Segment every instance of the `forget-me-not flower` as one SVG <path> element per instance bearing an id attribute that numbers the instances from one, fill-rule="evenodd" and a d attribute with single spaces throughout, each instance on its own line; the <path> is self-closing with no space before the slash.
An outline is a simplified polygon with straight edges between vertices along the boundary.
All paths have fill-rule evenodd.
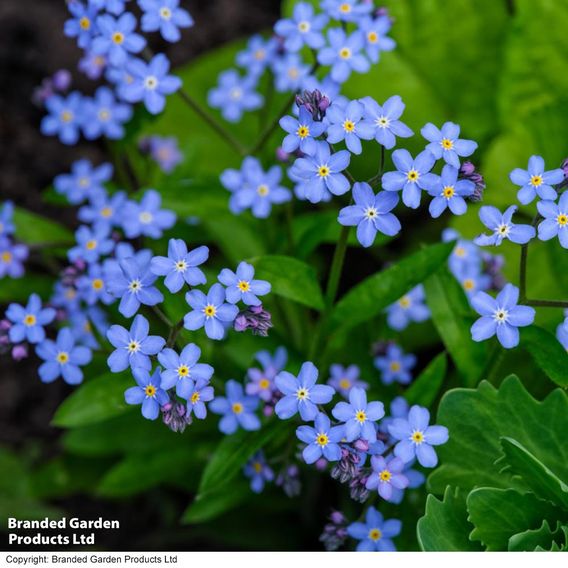
<path id="1" fill-rule="evenodd" d="M 151 189 L 145 192 L 140 202 L 128 201 L 124 206 L 122 212 L 122 226 L 127 237 L 131 239 L 142 235 L 155 239 L 160 238 L 165 230 L 170 229 L 176 223 L 176 214 L 172 211 L 161 208 L 162 197 L 160 193 L 155 190 Z"/>
<path id="2" fill-rule="evenodd" d="M 425 295 L 423 285 L 418 285 L 402 297 L 396 302 L 387 308 L 387 322 L 390 328 L 400 332 L 407 327 L 410 322 L 423 322 L 430 318 L 430 311 L 425 304 Z"/>
<path id="3" fill-rule="evenodd" d="M 373 455 L 371 459 L 372 472 L 369 476 L 366 482 L 365 487 L 370 490 L 376 490 L 381 497 L 387 501 L 391 500 L 393 493 L 393 489 L 405 489 L 409 484 L 409 480 L 403 472 L 405 464 L 401 458 L 395 457 L 386 458 L 382 456 Z"/>
<path id="4" fill-rule="evenodd" d="M 469 197 L 474 193 L 475 185 L 472 181 L 464 179 L 458 180 L 458 176 L 459 170 L 451 165 L 447 164 L 443 167 L 441 175 L 433 186 L 427 192 L 434 197 L 429 206 L 429 211 L 433 218 L 438 218 L 448 207 L 454 215 L 463 215 L 467 210 L 467 205 L 464 197 Z"/>
<path id="5" fill-rule="evenodd" d="M 350 390 L 354 387 L 357 387 L 367 389 L 369 385 L 360 379 L 360 368 L 356 365 L 350 365 L 347 367 L 337 364 L 332 364 L 330 367 L 330 377 L 326 383 L 334 389 L 345 398 L 348 398 Z"/>
<path id="6" fill-rule="evenodd" d="M 279 122 L 280 126 L 289 134 L 283 139 L 282 148 L 285 152 L 290 153 L 294 152 L 299 148 L 303 153 L 313 155 L 316 149 L 316 139 L 324 133 L 327 125 L 322 122 L 314 120 L 312 113 L 308 111 L 306 107 L 303 105 L 299 107 L 299 114 L 298 118 L 287 116 L 282 117 Z"/>
<path id="7" fill-rule="evenodd" d="M 359 27 L 365 38 L 365 50 L 371 62 L 375 63 L 379 62 L 381 51 L 392 51 L 396 46 L 396 42 L 391 38 L 386 35 L 390 30 L 392 26 L 391 20 L 387 15 L 375 18 L 369 17 L 364 18 L 358 23 Z"/>
<path id="8" fill-rule="evenodd" d="M 333 416 L 338 420 L 345 423 L 345 436 L 348 441 L 352 441 L 358 438 L 362 438 L 373 443 L 376 439 L 376 422 L 385 415 L 383 402 L 375 401 L 367 403 L 367 396 L 365 390 L 361 388 L 355 387 L 350 390 L 349 395 L 349 403 L 342 401 L 336 404 L 332 411 Z"/>
<path id="9" fill-rule="evenodd" d="M 412 354 L 405 354 L 400 346 L 390 343 L 387 347 L 385 355 L 376 357 L 374 361 L 375 366 L 381 373 L 381 380 L 386 386 L 395 382 L 405 385 L 410 383 L 412 379 L 411 371 L 416 363 L 416 357 Z"/>
<path id="10" fill-rule="evenodd" d="M 531 203 L 537 195 L 544 200 L 555 200 L 557 197 L 557 191 L 551 186 L 561 183 L 564 179 L 564 173 L 561 168 L 545 171 L 545 164 L 544 159 L 540 156 L 533 155 L 529 158 L 527 171 L 516 167 L 509 175 L 510 180 L 516 185 L 521 187 L 517 194 L 518 201 L 525 205 Z"/>
<path id="11" fill-rule="evenodd" d="M 451 122 L 447 122 L 439 129 L 431 123 L 426 124 L 421 130 L 422 135 L 429 143 L 426 148 L 431 152 L 436 159 L 443 158 L 447 164 L 459 169 L 460 165 L 459 157 L 467 157 L 474 153 L 477 147 L 477 143 L 473 141 L 459 138 L 460 132 L 460 126 Z"/>
<path id="12" fill-rule="evenodd" d="M 399 120 L 406 107 L 400 96 L 396 95 L 386 100 L 383 105 L 379 105 L 372 97 L 362 97 L 361 102 L 364 107 L 364 124 L 368 125 L 374 129 L 374 137 L 376 141 L 387 149 L 391 149 L 396 145 L 396 136 L 406 138 L 412 136 L 414 133 L 408 126 Z"/>
<path id="13" fill-rule="evenodd" d="M 65 195 L 69 202 L 74 205 L 82 202 L 89 198 L 101 193 L 107 193 L 103 185 L 112 178 L 113 172 L 113 166 L 109 163 L 104 163 L 99 166 L 93 166 L 89 160 L 78 160 L 72 164 L 70 173 L 57 175 L 54 180 L 54 186 L 57 193 Z"/>
<path id="14" fill-rule="evenodd" d="M 304 2 L 299 2 L 294 7 L 292 17 L 288 19 L 282 19 L 277 22 L 274 27 L 275 34 L 284 38 L 284 46 L 287 51 L 295 52 L 300 50 L 303 46 L 307 46 L 312 49 L 318 49 L 324 46 L 324 40 L 322 32 L 329 20 L 326 14 L 314 14 L 314 8 L 311 4 Z"/>
<path id="15" fill-rule="evenodd" d="M 383 515 L 376 510 L 372 505 L 367 509 L 365 522 L 354 522 L 347 526 L 347 532 L 351 537 L 360 541 L 356 548 L 357 551 L 364 552 L 378 551 L 389 552 L 397 551 L 391 539 L 399 535 L 402 527 L 401 521 L 396 519 L 384 520 Z"/>
<path id="16" fill-rule="evenodd" d="M 108 14 L 104 14 L 97 17 L 96 23 L 99 34 L 93 40 L 91 46 L 91 50 L 94 54 L 107 56 L 110 63 L 116 66 L 123 66 L 127 61 L 130 54 L 135 54 L 141 52 L 146 45 L 146 40 L 140 35 L 135 32 L 136 26 L 136 19 L 132 13 L 125 13 L 116 18 Z"/>
<path id="17" fill-rule="evenodd" d="M 271 286 L 269 282 L 262 280 L 255 280 L 254 275 L 255 271 L 253 266 L 243 261 L 237 266 L 236 273 L 226 268 L 221 271 L 218 276 L 218 280 L 226 287 L 226 300 L 234 305 L 240 301 L 247 305 L 256 306 L 261 305 L 261 301 L 258 297 L 266 294 L 270 292 Z"/>
<path id="18" fill-rule="evenodd" d="M 144 12 L 141 21 L 141 29 L 145 32 L 160 31 L 161 36 L 168 42 L 177 42 L 182 37 L 179 28 L 187 28 L 192 26 L 194 22 L 189 12 L 179 6 L 179 0 L 138 0 L 138 4 Z"/>
<path id="19" fill-rule="evenodd" d="M 248 396 L 244 394 L 242 385 L 234 380 L 229 380 L 226 384 L 226 397 L 217 397 L 209 403 L 209 408 L 212 412 L 223 416 L 219 423 L 219 427 L 220 431 L 228 435 L 232 434 L 240 427 L 248 431 L 252 431 L 260 429 L 261 424 L 259 418 L 253 413 L 258 406 L 259 398 Z"/>
<path id="20" fill-rule="evenodd" d="M 362 120 L 364 115 L 364 105 L 360 102 L 355 100 L 350 102 L 344 107 L 341 105 L 333 104 L 326 110 L 326 118 L 329 123 L 327 131 L 327 141 L 332 144 L 344 141 L 349 151 L 359 155 L 362 151 L 361 139 L 370 140 L 374 137 L 374 127 L 368 123 Z"/>
<path id="21" fill-rule="evenodd" d="M 99 87 L 96 92 L 93 98 L 86 99 L 84 103 L 84 118 L 83 130 L 85 137 L 90 140 L 103 136 L 112 139 L 121 139 L 124 135 L 124 123 L 128 122 L 132 116 L 133 112 L 132 107 L 128 104 L 117 102 L 113 93 L 108 87 Z"/>
<path id="22" fill-rule="evenodd" d="M 263 96 L 256 92 L 257 80 L 255 76 L 248 76 L 242 77 L 235 69 L 229 69 L 220 74 L 218 80 L 218 85 L 208 92 L 208 104 L 213 108 L 219 109 L 224 119 L 230 122 L 236 123 L 240 120 L 244 112 L 256 110 L 261 107 L 264 101 Z"/>
<path id="23" fill-rule="evenodd" d="M 169 396 L 161 386 L 161 377 L 159 367 L 151 375 L 148 369 L 142 368 L 134 368 L 132 372 L 137 385 L 126 390 L 124 395 L 126 403 L 130 405 L 141 405 L 141 411 L 144 418 L 151 420 L 157 419 L 160 412 L 160 408 L 169 402 Z"/>
<path id="24" fill-rule="evenodd" d="M 104 226 L 93 227 L 92 229 L 86 226 L 81 226 L 75 234 L 77 245 L 68 250 L 68 257 L 71 262 L 82 260 L 88 263 L 93 263 L 98 261 L 100 257 L 110 254 L 114 248 L 115 244 L 114 240 L 109 236 L 109 228 Z"/>
<path id="25" fill-rule="evenodd" d="M 187 410 L 188 416 L 194 415 L 198 419 L 202 420 L 206 418 L 207 414 L 207 409 L 206 404 L 214 399 L 214 391 L 213 387 L 209 385 L 209 381 L 202 379 L 197 379 L 190 387 L 187 393 Z"/>
<path id="26" fill-rule="evenodd" d="M 319 63 L 326 66 L 331 66 L 331 76 L 333 80 L 339 83 L 343 83 L 349 79 L 352 71 L 360 73 L 364 73 L 368 71 L 370 67 L 369 61 L 362 53 L 365 41 L 363 34 L 359 31 L 355 31 L 348 35 L 342 28 L 333 28 L 328 31 L 327 37 L 330 45 L 321 49 L 318 54 L 317 58 Z"/>
<path id="27" fill-rule="evenodd" d="M 49 114 L 43 117 L 40 127 L 42 134 L 49 136 L 58 135 L 61 142 L 67 145 L 73 145 L 79 140 L 80 134 L 80 130 L 84 123 L 84 98 L 79 92 L 73 92 L 65 97 L 60 95 L 54 94 L 47 99 L 45 103 L 46 109 Z"/>
<path id="28" fill-rule="evenodd" d="M 12 343 L 19 343 L 25 340 L 33 344 L 39 343 L 45 339 L 45 332 L 44 327 L 52 322 L 55 318 L 56 313 L 54 309 L 49 307 L 42 309 L 42 303 L 38 294 L 31 294 L 25 307 L 15 303 L 10 304 L 6 311 L 6 317 L 12 324 L 9 330 L 9 338 Z"/>
<path id="29" fill-rule="evenodd" d="M 479 209 L 479 218 L 486 227 L 494 232 L 490 235 L 483 234 L 474 239 L 475 244 L 481 246 L 493 245 L 498 246 L 506 239 L 517 244 L 527 244 L 536 234 L 535 228 L 529 225 L 521 224 L 513 224 L 512 219 L 513 215 L 517 209 L 517 206 L 513 205 L 506 209 L 503 215 L 496 207 L 488 206 L 484 206 Z"/>
<path id="30" fill-rule="evenodd" d="M 332 427 L 330 420 L 326 414 L 319 412 L 315 418 L 313 427 L 305 425 L 298 427 L 296 431 L 296 437 L 307 445 L 304 449 L 302 454 L 304 459 L 307 464 L 312 464 L 322 457 L 329 461 L 340 461 L 342 454 L 339 443 L 344 437 L 344 426 L 336 426 Z"/>
<path id="31" fill-rule="evenodd" d="M 540 214 L 545 219 L 538 225 L 538 236 L 540 240 L 546 241 L 558 236 L 559 242 L 563 248 L 568 248 L 568 192 L 564 192 L 561 196 L 557 205 L 554 201 L 541 201 L 536 205 Z"/>
<path id="32" fill-rule="evenodd" d="M 259 451 L 248 461 L 243 470 L 245 477 L 249 478 L 251 490 L 255 493 L 261 493 L 264 488 L 266 482 L 271 482 L 274 478 L 274 472 L 268 465 L 262 451 Z"/>

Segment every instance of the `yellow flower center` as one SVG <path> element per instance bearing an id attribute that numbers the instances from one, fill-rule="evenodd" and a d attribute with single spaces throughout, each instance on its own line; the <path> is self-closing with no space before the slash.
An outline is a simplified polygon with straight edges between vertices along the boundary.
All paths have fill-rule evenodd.
<path id="1" fill-rule="evenodd" d="M 378 35 L 375 31 L 371 31 L 367 34 L 367 38 L 370 43 L 377 43 L 379 38 L 378 39 Z"/>
<path id="2" fill-rule="evenodd" d="M 510 227 L 508 224 L 502 224 L 498 226 L 497 231 L 500 235 L 505 236 L 509 233 Z"/>
<path id="3" fill-rule="evenodd" d="M 299 388 L 297 392 L 297 398 L 300 400 L 305 400 L 309 398 L 309 394 L 306 388 Z"/>
<path id="4" fill-rule="evenodd" d="M 166 8 L 165 6 L 160 9 L 160 14 L 161 18 L 165 20 L 169 20 L 171 18 L 172 14 L 171 10 L 167 7 Z"/>
<path id="5" fill-rule="evenodd" d="M 95 240 L 88 240 L 85 246 L 87 250 L 94 250 L 97 246 L 97 241 Z"/>
<path id="6" fill-rule="evenodd" d="M 424 442 L 424 435 L 422 431 L 415 430 L 411 435 L 410 440 L 411 438 L 411 441 L 418 445 Z"/>
<path id="7" fill-rule="evenodd" d="M 459 257 L 465 257 L 466 255 L 466 250 L 462 247 L 459 246 L 454 249 L 454 254 Z"/>
<path id="8" fill-rule="evenodd" d="M 400 362 L 396 361 L 392 361 L 389 366 L 390 370 L 393 372 L 397 372 L 401 370 L 401 366 Z"/>
<path id="9" fill-rule="evenodd" d="M 78 182 L 80 187 L 84 188 L 88 186 L 89 184 L 89 178 L 85 177 L 81 177 Z"/>
<path id="10" fill-rule="evenodd" d="M 79 21 L 79 25 L 82 30 L 86 31 L 90 29 L 91 25 L 90 19 L 86 17 L 82 17 Z"/>
<path id="11" fill-rule="evenodd" d="M 200 399 L 200 393 L 198 392 L 194 392 L 191 396 L 190 400 L 192 404 L 196 404 Z"/>
<path id="12" fill-rule="evenodd" d="M 344 3 L 340 5 L 339 9 L 342 13 L 346 14 L 351 12 L 351 5 L 348 3 Z"/>
<path id="13" fill-rule="evenodd" d="M 268 389 L 270 385 L 270 381 L 266 378 L 262 378 L 259 382 L 259 388 L 263 390 L 264 390 Z"/>
<path id="14" fill-rule="evenodd" d="M 66 352 L 59 352 L 56 357 L 56 361 L 60 364 L 66 364 L 69 360 L 69 354 Z"/>
<path id="15" fill-rule="evenodd" d="M 188 376 L 190 371 L 188 367 L 185 365 L 180 365 L 177 370 L 178 376 L 182 377 L 186 377 Z"/>
<path id="16" fill-rule="evenodd" d="M 104 108 L 100 110 L 98 114 L 99 119 L 103 122 L 107 122 L 110 119 L 111 115 L 109 110 L 105 108 Z"/>
<path id="17" fill-rule="evenodd" d="M 559 214 L 557 218 L 557 222 L 559 226 L 566 226 L 568 223 L 568 215 L 564 214 Z"/>
<path id="18" fill-rule="evenodd" d="M 147 76 L 144 80 L 144 85 L 147 90 L 153 90 L 157 88 L 158 82 L 157 78 L 153 76 Z M 132 82 L 134 78 L 132 78 L 130 82 Z"/>
<path id="19" fill-rule="evenodd" d="M 366 209 L 364 214 L 368 219 L 372 219 L 376 218 L 378 214 L 377 210 L 373 207 L 370 207 Z"/>
<path id="20" fill-rule="evenodd" d="M 76 290 L 73 288 L 67 288 L 64 294 L 66 298 L 66 299 L 71 300 L 75 298 L 77 294 Z"/>
<path id="21" fill-rule="evenodd" d="M 299 32 L 306 33 L 310 30 L 311 27 L 309 22 L 307 21 L 301 21 L 298 25 Z"/>
<path id="22" fill-rule="evenodd" d="M 262 470 L 262 464 L 259 462 L 254 462 L 252 465 L 253 468 L 256 473 L 260 473 Z"/>
<path id="23" fill-rule="evenodd" d="M 6 251 L 2 253 L 1 258 L 2 262 L 5 263 L 10 263 L 12 260 L 12 254 L 8 251 Z"/>
<path id="24" fill-rule="evenodd" d="M 352 54 L 351 50 L 349 48 L 345 47 L 344 47 L 339 51 L 339 55 L 342 59 L 346 60 L 350 58 Z"/>
<path id="25" fill-rule="evenodd" d="M 374 528 L 376 529 L 371 529 L 368 534 L 369 539 L 376 542 L 376 541 L 380 540 L 382 536 L 382 532 L 378 529 Z"/>
<path id="26" fill-rule="evenodd" d="M 149 224 L 151 223 L 153 219 L 153 215 L 149 212 L 144 212 L 140 213 L 139 218 L 140 222 L 144 224 Z"/>
<path id="27" fill-rule="evenodd" d="M 62 122 L 67 123 L 71 122 L 73 119 L 74 114 L 70 111 L 66 110 L 62 112 L 60 116 Z"/>
<path id="28" fill-rule="evenodd" d="M 151 385 L 147 385 L 144 390 L 147 397 L 154 397 L 157 391 L 156 387 L 155 386 L 150 384 Z"/>
<path id="29" fill-rule="evenodd" d="M 453 186 L 445 186 L 443 189 L 442 196 L 447 199 L 449 199 L 453 197 L 455 193 L 455 190 Z"/>
<path id="30" fill-rule="evenodd" d="M 355 123 L 352 121 L 348 119 L 344 121 L 343 126 L 343 127 L 346 132 L 354 132 L 355 130 Z"/>
<path id="31" fill-rule="evenodd" d="M 250 289 L 250 284 L 248 281 L 240 280 L 237 285 L 238 289 L 242 292 L 248 292 Z"/>
<path id="32" fill-rule="evenodd" d="M 409 308 L 411 304 L 411 300 L 409 296 L 403 296 L 398 302 L 401 308 L 402 307 L 403 309 L 407 309 Z"/>
<path id="33" fill-rule="evenodd" d="M 377 126 L 378 126 L 382 128 L 386 128 L 390 123 L 389 119 L 386 117 L 382 116 L 375 120 Z"/>
<path id="34" fill-rule="evenodd" d="M 124 42 L 124 34 L 120 32 L 116 31 L 118 32 L 114 32 L 112 36 L 112 40 L 115 44 L 120 45 Z"/>
<path id="35" fill-rule="evenodd" d="M 328 166 L 327 165 L 323 165 L 319 167 L 318 171 L 318 175 L 323 178 L 327 177 L 330 173 L 330 170 Z"/>
<path id="36" fill-rule="evenodd" d="M 358 422 L 362 424 L 363 423 L 367 420 L 366 414 L 364 410 L 360 410 L 356 412 L 355 418 Z"/>
<path id="37" fill-rule="evenodd" d="M 257 194 L 262 197 L 264 197 L 268 195 L 269 193 L 269 188 L 267 185 L 263 184 L 261 184 L 257 189 Z"/>
<path id="38" fill-rule="evenodd" d="M 452 140 L 445 138 L 443 138 L 441 142 L 441 146 L 446 150 L 450 150 L 453 149 L 454 144 Z"/>
<path id="39" fill-rule="evenodd" d="M 237 87 L 234 88 L 230 90 L 230 97 L 234 100 L 238 100 L 242 97 L 242 93 L 243 94 L 241 89 Z"/>
<path id="40" fill-rule="evenodd" d="M 36 324 L 36 316 L 32 314 L 27 314 L 24 318 L 23 322 L 26 326 L 30 327 Z"/>
<path id="41" fill-rule="evenodd" d="M 310 132 L 309 127 L 304 125 L 300 125 L 296 133 L 299 138 L 304 139 L 309 136 Z"/>
<path id="42" fill-rule="evenodd" d="M 97 278 L 92 281 L 92 288 L 97 291 L 102 289 L 104 285 L 104 283 L 102 279 Z"/>
<path id="43" fill-rule="evenodd" d="M 215 306 L 209 304 L 204 308 L 204 312 L 207 317 L 214 317 L 216 313 L 216 309 Z"/>
<path id="44" fill-rule="evenodd" d="M 316 442 L 319 446 L 324 447 L 329 443 L 329 439 L 326 433 L 319 433 L 316 439 Z"/>
<path id="45" fill-rule="evenodd" d="M 379 474 L 379 479 L 383 482 L 388 482 L 390 481 L 392 476 L 391 472 L 387 469 L 383 469 Z"/>
<path id="46" fill-rule="evenodd" d="M 266 55 L 266 53 L 264 49 L 258 49 L 254 54 L 254 58 L 259 61 L 261 61 L 265 59 Z"/>
<path id="47" fill-rule="evenodd" d="M 291 67 L 288 71 L 287 73 L 290 79 L 297 79 L 299 75 L 299 70 L 295 67 Z"/>
<path id="48" fill-rule="evenodd" d="M 185 260 L 180 260 L 175 263 L 175 270 L 179 272 L 185 272 L 187 268 L 187 264 Z"/>
<path id="49" fill-rule="evenodd" d="M 351 386 L 351 382 L 350 380 L 346 378 L 343 378 L 339 381 L 339 385 L 341 389 L 346 390 L 350 388 Z"/>
<path id="50" fill-rule="evenodd" d="M 542 176 L 540 175 L 532 175 L 530 179 L 530 184 L 534 186 L 535 187 L 539 187 L 543 182 Z"/>
<path id="51" fill-rule="evenodd" d="M 407 180 L 414 183 L 415 182 L 418 180 L 419 176 L 419 172 L 413 169 L 411 169 L 407 174 Z"/>
<path id="52" fill-rule="evenodd" d="M 473 279 L 465 279 L 463 282 L 463 286 L 466 291 L 470 291 L 474 289 L 475 287 L 475 283 Z"/>
<path id="53" fill-rule="evenodd" d="M 109 218 L 113 213 L 113 209 L 109 207 L 103 207 L 105 208 L 101 209 L 100 214 L 103 218 Z"/>
<path id="54" fill-rule="evenodd" d="M 235 402 L 237 403 L 233 403 L 232 407 L 232 411 L 236 414 L 241 414 L 243 411 L 243 407 L 241 403 Z"/>
<path id="55" fill-rule="evenodd" d="M 134 353 L 138 351 L 140 347 L 140 345 L 137 341 L 133 340 L 131 340 L 128 344 L 127 348 L 130 353 Z"/>

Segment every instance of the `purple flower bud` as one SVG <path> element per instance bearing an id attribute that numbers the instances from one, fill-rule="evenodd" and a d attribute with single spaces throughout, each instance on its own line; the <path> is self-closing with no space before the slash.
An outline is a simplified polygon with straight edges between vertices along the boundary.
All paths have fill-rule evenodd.
<path id="1" fill-rule="evenodd" d="M 284 163 L 288 163 L 290 161 L 291 155 L 283 150 L 281 146 L 276 149 L 276 159 L 280 162 Z"/>
<path id="2" fill-rule="evenodd" d="M 332 523 L 338 525 L 342 524 L 346 522 L 346 519 L 344 515 L 339 511 L 334 510 L 330 515 L 330 519 Z"/>
<path id="3" fill-rule="evenodd" d="M 343 513 L 333 510 L 329 517 L 330 522 L 326 524 L 320 537 L 320 541 L 323 543 L 326 550 L 331 551 L 337 550 L 341 546 L 343 545 L 347 537 L 347 532 L 346 527 L 347 523 L 347 519 Z"/>
<path id="4" fill-rule="evenodd" d="M 0 319 L 0 331 L 8 331 L 11 327 L 12 325 L 10 321 L 6 319 L 2 319 L 1 321 Z"/>
<path id="5" fill-rule="evenodd" d="M 475 165 L 469 161 L 465 161 L 460 167 L 459 174 L 459 178 L 471 181 L 475 184 L 475 188 L 473 194 L 467 198 L 473 202 L 477 202 L 482 201 L 484 192 L 486 185 L 483 176 L 476 169 Z"/>
<path id="6" fill-rule="evenodd" d="M 294 464 L 290 464 L 278 475 L 275 482 L 277 486 L 282 487 L 285 494 L 289 497 L 294 497 L 300 494 L 301 490 L 301 483 L 299 479 L 299 468 Z"/>
<path id="7" fill-rule="evenodd" d="M 26 345 L 24 344 L 18 344 L 20 345 L 15 345 L 12 350 L 12 356 L 15 361 L 19 361 L 28 357 L 28 350 Z"/>
<path id="8" fill-rule="evenodd" d="M 161 407 L 162 415 L 162 420 L 164 424 L 168 426 L 168 428 L 174 432 L 178 432 L 182 433 L 185 429 L 192 421 L 191 416 L 187 414 L 186 405 L 179 402 L 170 402 Z"/>
<path id="9" fill-rule="evenodd" d="M 358 451 L 367 452 L 369 448 L 369 443 L 367 440 L 363 439 L 357 439 L 353 444 L 353 445 Z"/>
<path id="10" fill-rule="evenodd" d="M 53 87 L 56 91 L 63 92 L 67 91 L 71 85 L 72 77 L 70 72 L 66 69 L 62 69 L 55 72 L 52 78 Z"/>
<path id="11" fill-rule="evenodd" d="M 315 463 L 315 468 L 319 471 L 323 471 L 326 469 L 328 462 L 325 458 L 319 458 Z"/>
<path id="12" fill-rule="evenodd" d="M 244 332 L 249 328 L 254 335 L 264 336 L 264 337 L 268 335 L 268 331 L 273 325 L 271 321 L 271 314 L 264 309 L 262 305 L 257 306 L 250 306 L 240 312 L 235 319 L 233 326 L 237 332 Z"/>

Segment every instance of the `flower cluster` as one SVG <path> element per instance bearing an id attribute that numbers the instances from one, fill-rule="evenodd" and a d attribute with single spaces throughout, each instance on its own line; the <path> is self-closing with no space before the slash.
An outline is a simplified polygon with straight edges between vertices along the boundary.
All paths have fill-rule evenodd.
<path id="1" fill-rule="evenodd" d="M 14 204 L 10 201 L 6 201 L 2 206 L 0 213 L 0 279 L 7 277 L 17 279 L 23 277 L 25 272 L 24 263 L 28 258 L 29 254 L 29 249 L 25 244 L 17 242 L 14 234 L 16 229 L 13 218 L 14 214 Z"/>

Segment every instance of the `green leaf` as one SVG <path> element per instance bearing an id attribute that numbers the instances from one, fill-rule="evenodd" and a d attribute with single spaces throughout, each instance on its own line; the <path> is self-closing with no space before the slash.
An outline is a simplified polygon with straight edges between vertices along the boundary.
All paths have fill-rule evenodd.
<path id="1" fill-rule="evenodd" d="M 478 551 L 482 550 L 480 545 L 469 540 L 468 536 L 473 527 L 468 521 L 466 507 L 466 492 L 457 488 L 453 488 L 448 486 L 445 491 L 443 501 L 430 494 L 427 499 L 425 515 L 419 519 L 417 526 L 418 541 L 422 550 L 430 552 L 453 551 Z"/>
<path id="2" fill-rule="evenodd" d="M 329 324 L 331 328 L 341 328 L 348 329 L 368 320 L 379 314 L 388 306 L 399 299 L 413 288 L 439 269 L 446 261 L 453 248 L 453 243 L 442 243 L 429 246 L 411 255 L 385 270 L 367 278 L 361 283 L 351 289 L 346 295 L 341 298 L 331 313 Z"/>
<path id="3" fill-rule="evenodd" d="M 564 507 L 568 512 L 568 486 L 551 471 L 537 458 L 524 448 L 520 443 L 513 439 L 505 437 L 501 439 L 501 443 L 505 456 L 497 462 L 506 464 L 505 470 L 509 471 L 513 474 L 520 476 L 525 484 L 540 498 L 549 500 L 558 505 Z"/>
<path id="4" fill-rule="evenodd" d="M 204 471 L 199 486 L 199 495 L 203 497 L 207 494 L 219 491 L 221 487 L 226 487 L 239 472 L 254 453 L 278 437 L 290 433 L 290 424 L 279 420 L 274 420 L 257 431 L 251 432 L 240 430 L 230 436 L 224 437 L 215 450 Z"/>
<path id="5" fill-rule="evenodd" d="M 127 373 L 107 373 L 83 384 L 59 406 L 52 421 L 53 426 L 72 428 L 94 424 L 122 414 L 134 408 L 126 404 L 124 397 L 125 390 L 134 385 L 134 379 Z"/>
<path id="6" fill-rule="evenodd" d="M 487 359 L 487 344 L 474 342 L 471 338 L 470 328 L 473 321 L 473 315 L 463 289 L 447 268 L 444 267 L 430 277 L 424 282 L 427 301 L 432 314 L 432 319 L 444 344 L 455 364 L 465 386 L 475 386 L 480 379 Z"/>
<path id="7" fill-rule="evenodd" d="M 560 523 L 557 523 L 555 531 L 552 531 L 548 521 L 544 520 L 540 528 L 526 531 L 514 535 L 509 539 L 508 550 L 512 552 L 517 552 L 541 550 L 564 550 L 568 543 L 566 539 L 566 530 L 568 526 L 564 526 L 564 530 Z"/>
<path id="8" fill-rule="evenodd" d="M 40 244 L 44 245 L 47 243 L 57 246 L 66 246 L 71 244 L 75 241 L 72 232 L 58 223 L 44 217 L 21 208 L 15 208 L 14 213 L 15 235 L 18 240 L 28 244 Z"/>
<path id="9" fill-rule="evenodd" d="M 447 358 L 445 353 L 441 353 L 435 357 L 412 384 L 404 394 L 404 397 L 410 405 L 418 404 L 422 406 L 429 407 L 435 400 L 446 376 L 447 364 Z"/>
<path id="10" fill-rule="evenodd" d="M 433 492 L 441 494 L 447 485 L 453 484 L 466 489 L 482 486 L 509 488 L 520 485 L 511 475 L 506 473 L 499 474 L 495 461 L 502 456 L 500 437 L 513 437 L 561 479 L 568 479 L 568 445 L 564 439 L 568 430 L 568 395 L 558 387 L 541 402 L 534 399 L 526 390 L 518 378 L 512 375 L 503 381 L 498 390 L 484 380 L 477 389 L 454 389 L 445 394 L 439 406 L 437 422 L 448 427 L 450 433 L 449 442 L 437 448 L 441 465 L 429 476 L 429 484 Z"/>
<path id="11" fill-rule="evenodd" d="M 231 485 L 230 489 L 223 487 L 220 490 L 198 495 L 185 511 L 182 518 L 182 522 L 186 524 L 196 524 L 206 522 L 218 517 L 224 513 L 237 507 L 250 498 L 251 491 L 248 485 L 242 480 L 235 480 Z"/>
<path id="12" fill-rule="evenodd" d="M 0 279 L 0 302 L 4 303 L 15 302 L 26 302 L 32 293 L 36 293 L 45 300 L 49 297 L 53 289 L 53 279 L 46 276 L 41 276 L 33 274 L 27 274 L 22 278 L 18 279 L 8 278 L 4 278 Z"/>
<path id="13" fill-rule="evenodd" d="M 539 327 L 533 325 L 521 330 L 521 341 L 520 345 L 530 353 L 536 363 L 552 381 L 564 388 L 568 387 L 568 353 L 562 346 L 553 334 Z"/>
<path id="14" fill-rule="evenodd" d="M 323 296 L 314 269 L 304 262 L 291 257 L 275 255 L 268 255 L 259 258 L 255 258 L 250 261 L 255 267 L 255 277 L 270 282 L 272 286 L 272 293 L 282 296 L 321 311 L 324 307 Z"/>
<path id="15" fill-rule="evenodd" d="M 509 539 L 517 533 L 529 529 L 539 527 L 543 518 L 556 519 L 561 512 L 548 502 L 540 500 L 533 493 L 522 493 L 512 489 L 499 489 L 483 487 L 472 491 L 467 498 L 467 507 L 469 514 L 469 520 L 476 526 L 469 538 L 484 543 L 488 551 L 507 551 Z"/>

